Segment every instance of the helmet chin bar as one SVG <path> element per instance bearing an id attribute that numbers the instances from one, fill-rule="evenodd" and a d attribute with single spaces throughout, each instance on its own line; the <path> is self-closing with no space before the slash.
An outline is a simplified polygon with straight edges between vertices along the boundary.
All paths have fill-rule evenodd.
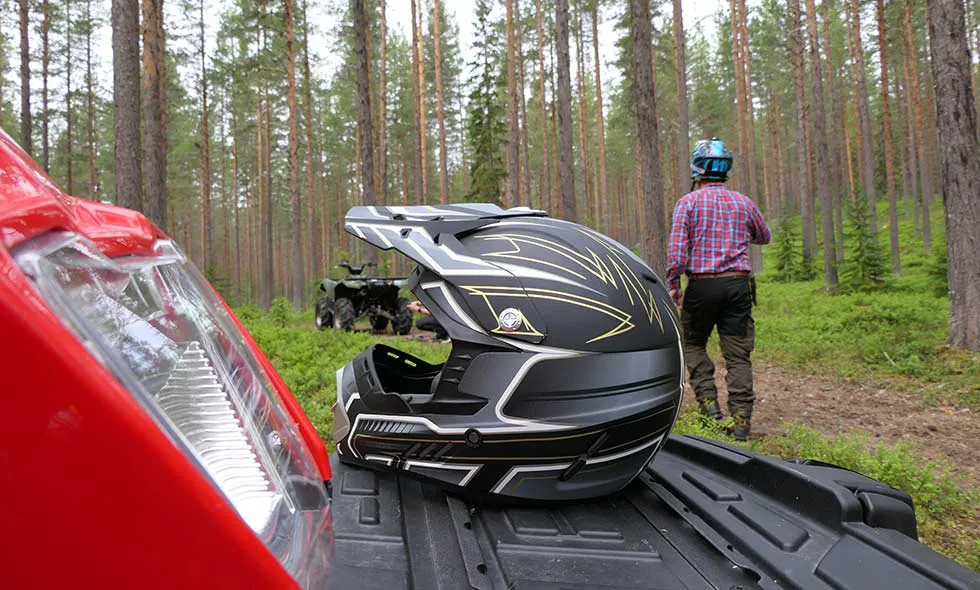
<path id="1" fill-rule="evenodd" d="M 452 348 L 444 363 L 433 364 L 384 344 L 374 344 L 337 373 L 334 438 L 342 461 L 375 469 L 395 470 L 478 497 L 502 497 L 531 500 L 565 500 L 590 498 L 616 492 L 634 479 L 662 445 L 676 417 L 681 396 L 682 362 L 675 310 L 657 274 L 625 247 L 586 227 L 544 217 L 539 211 L 503 210 L 489 205 L 453 205 L 437 207 L 355 207 L 346 218 L 347 231 L 383 248 L 396 248 L 419 263 L 406 284 L 451 337 Z"/>

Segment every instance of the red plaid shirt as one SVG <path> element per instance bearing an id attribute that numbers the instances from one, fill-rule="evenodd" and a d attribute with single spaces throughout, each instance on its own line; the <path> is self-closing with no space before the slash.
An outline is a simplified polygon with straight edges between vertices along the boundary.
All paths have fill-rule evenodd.
<path id="1" fill-rule="evenodd" d="M 680 289 L 681 275 L 752 270 L 748 249 L 749 244 L 767 244 L 771 239 L 771 233 L 757 206 L 748 197 L 727 188 L 721 183 L 711 183 L 682 197 L 675 206 L 669 243 L 667 277 L 668 288 L 672 290 Z"/>

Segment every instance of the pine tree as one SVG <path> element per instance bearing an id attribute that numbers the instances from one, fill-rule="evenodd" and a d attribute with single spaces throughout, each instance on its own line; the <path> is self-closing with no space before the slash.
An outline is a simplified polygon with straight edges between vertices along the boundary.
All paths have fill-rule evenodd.
<path id="1" fill-rule="evenodd" d="M 132 1 L 122 0 L 112 0 L 113 90 L 114 120 L 115 200 L 120 206 L 143 211 L 140 124 L 140 25 L 138 5 Z"/>
<path id="2" fill-rule="evenodd" d="M 303 309 L 306 280 L 304 274 L 302 227 L 302 207 L 300 185 L 300 174 L 298 154 L 299 141 L 298 122 L 299 117 L 296 93 L 296 57 L 294 0 L 285 0 L 285 32 L 287 63 L 288 137 L 288 144 L 290 179 L 289 181 L 292 225 L 291 230 L 291 298 L 294 308 Z M 373 181 L 374 168 L 372 164 L 367 170 Z M 373 193 L 368 204 L 373 204 Z M 373 146 L 369 146 L 369 151 L 373 152 Z"/>
<path id="3" fill-rule="evenodd" d="M 475 71 L 470 83 L 472 89 L 470 93 L 467 126 L 471 157 L 470 171 L 471 187 L 466 200 L 475 201 L 501 203 L 501 183 L 507 175 L 503 160 L 503 149 L 506 139 L 507 130 L 504 118 L 504 109 L 499 100 L 502 84 L 499 74 L 501 54 L 490 20 L 491 5 L 489 0 L 477 0 L 475 10 L 475 38 L 473 46 L 474 60 L 470 65 Z"/>
<path id="4" fill-rule="evenodd" d="M 149 219 L 159 227 L 167 227 L 167 194 L 166 141 L 164 119 L 166 107 L 164 91 L 165 84 L 164 75 L 165 60 L 164 47 L 163 0 L 143 0 L 143 45 L 144 49 L 143 68 L 143 110 L 145 131 L 143 151 L 144 159 L 143 174 L 146 214 Z"/>
<path id="5" fill-rule="evenodd" d="M 889 213 L 890 249 L 892 264 L 892 272 L 898 275 L 901 271 L 899 244 L 897 193 L 897 185 L 894 168 L 894 154 L 891 117 L 889 74 L 887 55 L 887 41 L 885 25 L 885 11 L 884 0 L 876 0 L 876 16 L 877 20 L 881 87 L 882 133 L 883 137 L 886 174 L 886 188 L 888 195 Z"/>
<path id="6" fill-rule="evenodd" d="M 49 37 L 51 16 L 51 9 L 49 0 L 43 0 L 41 5 L 42 17 L 41 33 L 42 39 L 42 111 L 41 115 L 42 137 L 42 166 L 45 171 L 50 173 L 49 142 L 49 77 L 50 55 Z"/>
<path id="7" fill-rule="evenodd" d="M 609 216 L 608 184 L 606 150 L 606 137 L 601 68 L 598 34 L 599 6 L 598 0 L 592 0 L 592 21 L 593 55 L 595 71 L 597 130 L 598 158 L 597 202 L 598 200 L 596 227 L 603 231 L 609 231 L 610 222 Z M 686 88 L 683 92 L 684 109 L 682 126 L 685 137 L 687 133 L 686 112 Z M 678 63 L 680 69 L 683 69 L 683 52 Z M 685 160 L 685 156 L 680 159 Z"/>
<path id="8" fill-rule="evenodd" d="M 556 41 L 558 58 L 557 71 L 557 83 L 558 107 L 557 111 L 559 143 L 558 156 L 558 170 L 560 185 L 561 216 L 565 219 L 574 222 L 578 220 L 576 209 L 576 200 L 574 184 L 574 165 L 572 125 L 570 67 L 569 46 L 569 19 L 568 0 L 556 0 Z"/>
<path id="9" fill-rule="evenodd" d="M 779 219 L 778 228 L 774 235 L 773 245 L 775 262 L 774 267 L 774 279 L 780 282 L 791 282 L 807 276 L 802 267 L 804 262 L 797 247 L 794 225 L 786 214 Z"/>
<path id="10" fill-rule="evenodd" d="M 690 141 L 689 136 L 688 109 L 685 40 L 682 11 L 682 0 L 673 0 L 673 22 L 675 70 L 678 99 L 678 133 L 676 149 L 677 173 L 678 180 L 689 178 L 690 173 L 689 162 Z M 681 195 L 680 187 L 674 186 L 675 198 Z"/>
<path id="11" fill-rule="evenodd" d="M 440 203 L 444 204 L 448 203 L 448 188 L 447 149 L 444 107 L 445 97 L 443 82 L 442 37 L 441 25 L 442 21 L 441 0 L 434 0 L 434 16 L 433 20 L 434 30 L 435 58 L 435 76 L 437 96 L 437 112 L 439 143 Z"/>
<path id="12" fill-rule="evenodd" d="M 638 196 L 642 198 L 643 242 L 642 251 L 644 260 L 654 269 L 661 270 L 666 268 L 665 210 L 658 152 L 658 137 L 655 93 L 651 51 L 651 25 L 648 0 L 630 0 L 630 12 L 632 29 L 633 69 L 635 77 L 634 90 L 637 111 L 640 176 L 641 180 Z"/>
<path id="13" fill-rule="evenodd" d="M 30 83 L 31 79 L 30 68 L 29 27 L 29 0 L 19 0 L 20 44 L 21 108 L 21 146 L 27 154 L 32 154 L 32 120 L 30 90 Z"/>
<path id="14" fill-rule="evenodd" d="M 819 172 L 815 176 L 822 208 L 825 213 L 822 219 L 824 255 L 824 278 L 826 286 L 830 291 L 838 288 L 838 275 L 836 265 L 833 219 L 830 213 L 832 209 L 832 199 L 824 171 L 828 162 L 827 133 L 824 114 L 823 87 L 821 62 L 819 52 L 819 39 L 816 23 L 816 10 L 814 0 L 807 0 L 807 27 L 812 70 L 814 101 L 814 129 L 816 137 L 816 147 L 815 170 Z"/>
<path id="15" fill-rule="evenodd" d="M 928 5 L 928 14 L 932 68 L 936 82 L 937 122 L 942 151 L 940 155 L 942 190 L 946 205 L 950 308 L 948 341 L 953 346 L 980 352 L 980 260 L 977 256 L 976 245 L 980 238 L 980 203 L 977 196 L 980 191 L 980 151 L 977 144 L 977 119 L 970 73 L 971 60 L 966 38 L 963 5 L 959 0 L 931 0 Z"/>
<path id="16" fill-rule="evenodd" d="M 867 207 L 867 202 L 863 195 L 855 195 L 848 203 L 847 215 L 851 223 L 852 249 L 843 267 L 843 289 L 851 291 L 871 291 L 880 289 L 885 285 L 886 271 L 884 256 L 870 221 L 870 212 Z"/>
<path id="17" fill-rule="evenodd" d="M 508 189 L 505 198 L 505 205 L 510 208 L 520 202 L 520 130 L 518 110 L 517 80 L 516 43 L 514 28 L 514 4 L 516 0 L 506 0 L 507 66 L 508 122 L 509 126 L 507 168 Z"/>
<path id="18" fill-rule="evenodd" d="M 542 168 L 539 185 L 539 201 L 537 206 L 552 212 L 552 197 L 551 144 L 548 126 L 548 115 L 546 86 L 547 74 L 545 67 L 545 38 L 543 26 L 543 19 L 542 0 L 536 0 L 536 25 L 537 31 L 538 65 L 540 104 L 539 138 L 540 144 L 543 149 L 542 162 Z"/>
<path id="19" fill-rule="evenodd" d="M 368 66 L 369 60 L 366 44 L 366 39 L 368 23 L 364 0 L 354 0 L 354 16 L 355 20 L 354 41 L 354 51 L 357 61 L 357 86 L 358 136 L 360 140 L 360 152 L 358 156 L 361 166 L 362 203 L 372 207 L 376 202 L 375 192 L 372 135 L 372 116 L 369 99 L 370 89 L 370 79 Z M 377 262 L 377 249 L 368 248 L 366 256 L 368 262 Z"/>

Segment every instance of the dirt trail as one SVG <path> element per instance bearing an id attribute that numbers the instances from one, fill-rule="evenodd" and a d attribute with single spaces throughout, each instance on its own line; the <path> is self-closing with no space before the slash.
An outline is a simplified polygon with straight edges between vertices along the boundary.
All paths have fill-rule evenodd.
<path id="1" fill-rule="evenodd" d="M 828 435 L 844 432 L 868 432 L 872 438 L 885 442 L 910 441 L 925 458 L 945 458 L 949 460 L 955 473 L 974 486 L 980 488 L 980 417 L 977 412 L 949 406 L 926 404 L 920 396 L 875 386 L 792 372 L 776 366 L 756 362 L 754 369 L 756 400 L 752 424 L 752 439 L 783 432 L 783 423 L 797 421 Z M 719 401 L 725 409 L 724 363 L 717 362 L 716 378 L 719 388 Z M 684 405 L 693 405 L 694 396 L 689 386 Z"/>

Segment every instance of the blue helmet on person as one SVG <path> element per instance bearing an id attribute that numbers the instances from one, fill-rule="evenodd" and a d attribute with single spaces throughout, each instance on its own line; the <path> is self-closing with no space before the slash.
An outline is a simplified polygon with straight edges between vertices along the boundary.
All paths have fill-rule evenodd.
<path id="1" fill-rule="evenodd" d="M 710 139 L 697 141 L 692 152 L 690 165 L 692 180 L 716 180 L 725 181 L 732 166 L 733 155 L 721 140 L 716 137 Z"/>

